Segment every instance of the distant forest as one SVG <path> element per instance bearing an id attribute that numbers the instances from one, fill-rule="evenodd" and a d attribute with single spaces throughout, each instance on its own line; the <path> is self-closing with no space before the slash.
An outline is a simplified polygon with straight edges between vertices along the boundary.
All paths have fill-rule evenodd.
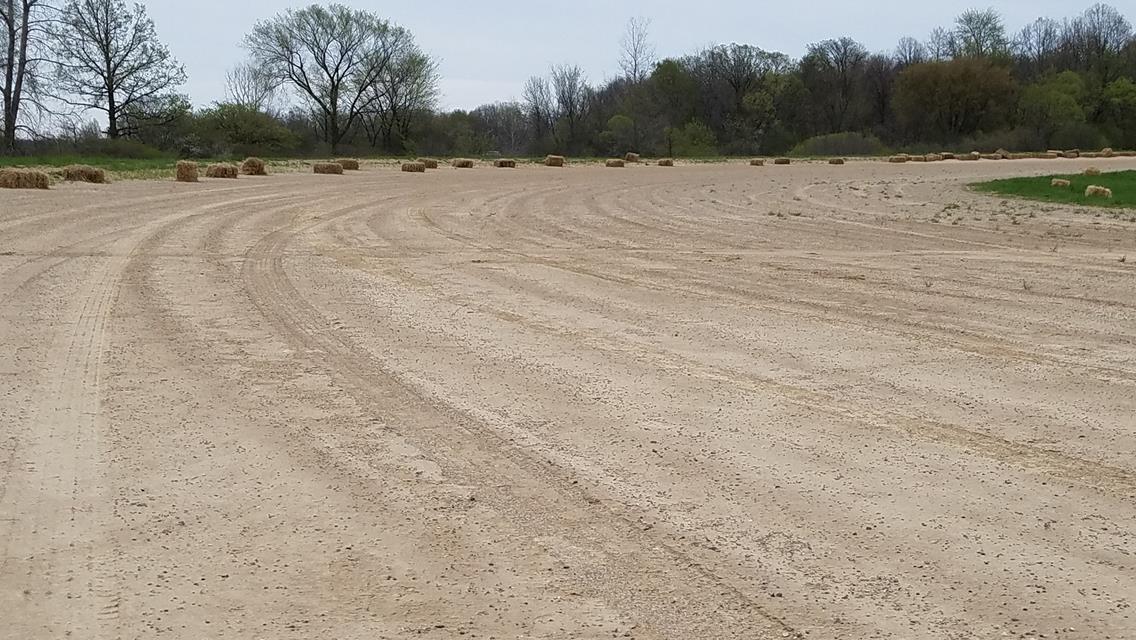
<path id="1" fill-rule="evenodd" d="M 0 0 L 0 79 L 3 83 L 3 154 L 71 153 L 131 157 L 317 156 L 334 152 L 379 155 L 613 156 L 632 151 L 658 156 L 841 155 L 878 154 L 889 150 L 1024 151 L 1058 148 L 1136 148 L 1136 41 L 1130 21 L 1113 6 L 1098 4 L 1065 19 L 1039 18 L 1013 32 L 995 10 L 969 10 L 924 38 L 902 37 L 893 51 L 872 52 L 852 38 L 838 37 L 810 44 L 800 60 L 750 44 L 729 43 L 675 57 L 656 56 L 648 19 L 631 19 L 618 46 L 619 77 L 594 85 L 575 64 L 560 64 L 518 86 L 520 100 L 484 105 L 473 110 L 439 111 L 439 67 L 406 30 L 373 13 L 331 3 L 286 11 L 259 22 L 242 42 L 249 58 L 227 74 L 227 99 L 197 110 L 179 89 L 187 79 L 185 69 L 169 52 L 143 6 L 119 0 Z"/>

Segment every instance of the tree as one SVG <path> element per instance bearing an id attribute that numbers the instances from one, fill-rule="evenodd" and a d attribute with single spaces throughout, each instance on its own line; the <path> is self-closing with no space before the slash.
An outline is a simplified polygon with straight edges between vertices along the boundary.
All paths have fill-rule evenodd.
<path id="1" fill-rule="evenodd" d="M 641 83 L 646 79 L 655 61 L 655 50 L 649 39 L 649 29 L 651 22 L 648 18 L 639 17 L 631 19 L 628 23 L 620 44 L 621 54 L 620 65 L 626 79 L 633 84 Z"/>
<path id="2" fill-rule="evenodd" d="M 65 103 L 80 108 L 103 112 L 107 119 L 106 135 L 112 139 L 130 135 L 134 130 L 126 122 L 126 113 L 138 113 L 149 105 L 162 104 L 173 88 L 184 83 L 186 76 L 183 66 L 174 59 L 167 47 L 158 40 L 154 24 L 141 3 L 129 7 L 124 0 L 70 0 L 63 8 L 53 39 L 53 45 L 56 56 L 56 81 Z"/>
<path id="3" fill-rule="evenodd" d="M 566 129 L 559 138 L 564 149 L 572 150 L 578 149 L 582 139 L 581 126 L 586 114 L 590 90 L 582 70 L 577 66 L 562 65 L 551 68 L 551 84 L 554 96 L 558 119 Z"/>
<path id="4" fill-rule="evenodd" d="M 926 62 L 928 59 L 928 51 L 925 45 L 914 38 L 909 37 L 905 37 L 900 39 L 895 51 L 895 61 L 901 67 L 905 67 Z"/>
<path id="5" fill-rule="evenodd" d="M 245 62 L 231 69 L 226 76 L 226 92 L 230 104 L 242 106 L 249 110 L 265 112 L 271 111 L 276 98 L 279 87 L 278 80 L 257 64 L 250 62 Z"/>
<path id="6" fill-rule="evenodd" d="M 1085 112 L 1081 104 L 1085 91 L 1084 82 L 1076 72 L 1067 71 L 1050 77 L 1023 90 L 1019 106 L 1022 124 L 1033 128 L 1047 144 L 1054 133 L 1066 125 L 1082 123 L 1085 121 Z"/>
<path id="7" fill-rule="evenodd" d="M 16 136 L 21 125 L 21 111 L 26 103 L 36 101 L 43 87 L 37 84 L 39 64 L 44 62 L 42 49 L 47 36 L 48 12 L 52 7 L 43 0 L 0 0 L 0 46 L 0 73 L 3 77 L 3 84 L 0 88 L 0 105 L 3 109 L 1 146 L 3 150 L 15 153 Z"/>
<path id="8" fill-rule="evenodd" d="M 948 60 L 956 57 L 959 53 L 959 44 L 955 32 L 941 27 L 937 27 L 932 31 L 929 39 L 926 45 L 926 49 L 928 53 L 929 61 L 935 62 Z"/>
<path id="9" fill-rule="evenodd" d="M 1020 31 L 1013 44 L 1014 52 L 1025 77 L 1030 78 L 1037 77 L 1046 71 L 1051 65 L 1060 45 L 1061 27 L 1056 21 L 1048 18 L 1038 18 Z"/>
<path id="10" fill-rule="evenodd" d="M 533 136 L 535 145 L 542 145 L 551 133 L 554 119 L 552 93 L 548 81 L 544 78 L 533 76 L 526 82 L 523 92 L 523 105 Z"/>
<path id="11" fill-rule="evenodd" d="M 909 67 L 899 74 L 893 106 L 898 119 L 911 140 L 947 142 L 981 131 L 993 131 L 1007 125 L 1012 115 L 1016 97 L 1017 86 L 1008 68 L 997 64 L 988 59 L 965 57 L 945 62 L 935 62 Z"/>
<path id="12" fill-rule="evenodd" d="M 818 124 L 819 133 L 831 133 L 854 129 L 857 118 L 855 112 L 863 85 L 864 66 L 869 54 L 862 45 L 850 38 L 841 38 L 810 45 L 807 53 L 800 66 L 802 79 L 811 96 L 811 101 L 821 120 Z"/>
<path id="13" fill-rule="evenodd" d="M 373 87 L 380 84 L 397 51 L 410 36 L 408 32 L 369 12 L 333 4 L 325 8 L 317 5 L 297 10 L 288 10 L 269 20 L 258 22 L 245 40 L 255 62 L 280 82 L 290 84 L 306 100 L 318 120 L 324 140 L 334 152 L 375 99 Z"/>
<path id="14" fill-rule="evenodd" d="M 956 25 L 955 34 L 961 54 L 973 57 L 1005 56 L 1009 50 L 1009 44 L 1004 24 L 1000 15 L 992 9 L 980 10 L 972 9 L 964 12 L 956 19 Z"/>
<path id="15" fill-rule="evenodd" d="M 388 151 L 400 152 L 405 150 L 414 118 L 419 114 L 433 109 L 437 101 L 439 77 L 437 63 L 419 49 L 410 39 L 406 37 L 370 91 L 369 107 L 365 109 L 363 124 L 372 147 L 380 145 Z"/>

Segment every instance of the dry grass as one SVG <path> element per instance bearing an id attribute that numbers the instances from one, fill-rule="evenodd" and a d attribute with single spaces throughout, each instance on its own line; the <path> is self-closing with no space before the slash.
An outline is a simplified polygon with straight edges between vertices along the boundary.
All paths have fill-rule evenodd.
<path id="1" fill-rule="evenodd" d="M 1063 188 L 1067 189 L 1071 187 L 1071 181 L 1066 179 L 1054 178 L 1051 182 L 1051 186 L 1055 188 Z"/>
<path id="2" fill-rule="evenodd" d="M 791 160 L 788 158 L 781 157 L 783 158 L 778 158 L 774 160 L 774 165 L 780 165 L 782 166 L 791 164 Z"/>
<path id="3" fill-rule="evenodd" d="M 429 158 L 418 158 L 416 162 L 423 164 L 426 169 L 438 169 L 439 165 L 439 161 L 437 159 Z"/>
<path id="4" fill-rule="evenodd" d="M 199 166 L 197 162 L 191 161 L 178 161 L 176 165 L 176 181 L 181 182 L 194 183 L 199 181 Z"/>
<path id="5" fill-rule="evenodd" d="M 1104 187 L 1095 185 L 1091 185 L 1086 188 L 1085 195 L 1086 198 L 1095 197 L 1099 197 L 1107 199 L 1113 199 L 1113 193 L 1111 189 Z"/>
<path id="6" fill-rule="evenodd" d="M 457 158 L 452 161 L 452 166 L 456 168 L 463 169 L 470 169 L 474 168 L 474 161 L 471 159 L 461 158 Z"/>
<path id="7" fill-rule="evenodd" d="M 566 164 L 566 159 L 564 156 L 554 155 L 548 155 L 545 159 L 544 164 L 548 167 L 564 167 Z"/>
<path id="8" fill-rule="evenodd" d="M 609 168 L 621 168 L 625 167 L 625 161 L 621 159 L 610 159 L 606 161 L 605 166 Z"/>
<path id="9" fill-rule="evenodd" d="M 28 169 L 0 169 L 0 188 L 9 189 L 49 189 L 50 185 L 50 178 L 47 173 L 40 171 Z"/>
<path id="10" fill-rule="evenodd" d="M 1088 176 L 1098 176 L 1101 174 L 1101 170 L 1099 168 L 1090 166 L 1083 171 L 1083 175 Z"/>
<path id="11" fill-rule="evenodd" d="M 344 173 L 344 169 L 343 165 L 337 162 L 331 163 L 315 163 L 313 166 L 313 170 L 315 174 L 337 175 L 341 175 Z"/>
<path id="12" fill-rule="evenodd" d="M 639 163 L 641 160 L 640 154 L 628 152 L 625 156 L 624 159 L 626 163 Z"/>
<path id="13" fill-rule="evenodd" d="M 749 161 L 750 166 L 759 167 L 763 167 L 765 164 L 765 160 L 756 158 Z"/>
<path id="14" fill-rule="evenodd" d="M 675 163 L 673 159 L 667 158 L 663 158 L 665 159 L 660 159 L 657 163 L 658 166 L 663 167 L 674 167 Z"/>
<path id="15" fill-rule="evenodd" d="M 516 168 L 516 161 L 512 159 L 506 159 L 502 158 L 494 161 L 494 167 L 499 168 Z"/>
<path id="16" fill-rule="evenodd" d="M 240 167 L 240 173 L 244 175 L 255 176 L 267 176 L 266 164 L 262 159 L 254 157 L 249 157 L 244 160 Z"/>
<path id="17" fill-rule="evenodd" d="M 82 182 L 96 184 L 104 184 L 108 182 L 105 170 L 87 165 L 72 165 L 64 167 L 62 171 L 64 180 L 72 182 Z"/>
<path id="18" fill-rule="evenodd" d="M 426 173 L 427 165 L 423 162 L 406 162 L 401 165 L 401 171 L 411 173 Z"/>
<path id="19" fill-rule="evenodd" d="M 235 164 L 219 163 L 208 165 L 205 174 L 207 178 L 232 179 L 238 178 L 239 173 L 239 169 Z"/>
<path id="20" fill-rule="evenodd" d="M 355 171 L 360 169 L 360 164 L 358 160 L 354 159 L 343 158 L 334 160 L 334 162 L 342 166 L 344 170 L 348 170 Z"/>

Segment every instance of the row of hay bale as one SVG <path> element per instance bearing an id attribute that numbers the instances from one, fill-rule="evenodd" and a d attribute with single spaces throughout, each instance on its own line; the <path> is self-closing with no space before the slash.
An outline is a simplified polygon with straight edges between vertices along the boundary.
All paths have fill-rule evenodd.
<path id="1" fill-rule="evenodd" d="M 0 188 L 11 189 L 50 189 L 51 176 L 46 172 L 40 170 L 21 168 L 0 169 Z M 105 184 L 109 182 L 105 169 L 82 165 L 69 165 L 60 170 L 59 175 L 64 181 L 97 184 Z"/>

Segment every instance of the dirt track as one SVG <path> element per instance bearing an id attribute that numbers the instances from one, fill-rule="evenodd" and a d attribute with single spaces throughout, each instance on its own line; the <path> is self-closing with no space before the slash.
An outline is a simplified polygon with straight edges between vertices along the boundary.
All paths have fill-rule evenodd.
<path id="1" fill-rule="evenodd" d="M 881 163 L 752 168 L 745 166 L 442 170 L 421 176 L 377 169 L 343 177 L 292 175 L 190 184 L 143 182 L 0 194 L 0 616 L 11 638 L 777 638 L 844 639 L 1136 638 L 1136 221 L 1064 207 L 1008 202 L 967 193 L 961 185 L 982 176 L 1068 171 L 1091 162 L 1022 161 L 892 167 Z M 1105 169 L 1136 168 L 1128 159 L 1091 161 Z"/>

